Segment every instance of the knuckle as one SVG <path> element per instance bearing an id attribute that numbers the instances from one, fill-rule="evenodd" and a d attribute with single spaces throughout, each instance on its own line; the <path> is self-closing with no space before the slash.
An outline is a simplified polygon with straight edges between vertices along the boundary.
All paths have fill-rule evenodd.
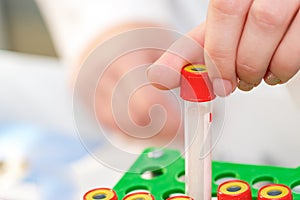
<path id="1" fill-rule="evenodd" d="M 227 59 L 232 59 L 233 55 L 233 53 L 234 51 L 230 49 L 211 48 L 207 48 L 205 49 L 207 53 L 211 59 L 212 60 L 217 61 L 221 61 Z"/>
<path id="2" fill-rule="evenodd" d="M 276 27 L 284 25 L 286 21 L 286 18 L 284 14 L 280 9 L 275 7 L 271 9 L 269 7 L 265 8 L 264 6 L 253 6 L 253 7 L 250 12 L 250 17 L 251 15 L 253 19 L 256 24 L 261 27 L 270 28 L 276 28 Z"/>
<path id="3" fill-rule="evenodd" d="M 235 76 L 235 51 L 231 50 L 219 49 L 215 48 L 211 48 L 211 50 L 207 49 L 205 53 L 208 58 L 212 64 L 209 67 L 210 74 L 213 76 L 220 76 L 225 79 L 229 79 L 233 80 L 236 79 L 232 76 Z"/>
<path id="4" fill-rule="evenodd" d="M 226 15 L 237 15 L 243 13 L 243 6 L 244 2 L 243 1 L 229 0 L 212 0 L 211 3 L 212 8 L 213 8 L 220 13 Z"/>

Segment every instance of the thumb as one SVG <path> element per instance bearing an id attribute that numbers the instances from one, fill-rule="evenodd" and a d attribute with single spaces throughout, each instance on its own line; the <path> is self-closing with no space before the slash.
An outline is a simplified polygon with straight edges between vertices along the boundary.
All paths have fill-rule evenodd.
<path id="1" fill-rule="evenodd" d="M 153 64 L 147 69 L 147 75 L 150 82 L 156 87 L 160 89 L 172 89 L 178 87 L 180 83 L 180 73 L 183 66 L 190 64 L 204 64 L 204 50 L 203 48 L 204 44 L 204 40 L 205 22 L 204 22 L 185 35 L 183 36 L 170 46 L 170 48 Z"/>

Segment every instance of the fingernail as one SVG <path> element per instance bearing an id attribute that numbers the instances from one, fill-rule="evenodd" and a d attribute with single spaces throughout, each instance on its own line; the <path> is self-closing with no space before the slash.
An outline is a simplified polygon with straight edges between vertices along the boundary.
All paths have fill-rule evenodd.
<path id="1" fill-rule="evenodd" d="M 242 80 L 241 79 L 238 83 L 238 88 L 243 91 L 249 91 L 253 89 L 254 88 L 254 84 L 251 84 L 246 82 Z"/>
<path id="2" fill-rule="evenodd" d="M 256 87 L 261 83 L 262 79 L 261 80 L 255 83 L 254 82 L 254 87 Z"/>
<path id="3" fill-rule="evenodd" d="M 156 83 L 158 79 L 159 80 L 161 79 L 160 76 L 161 74 L 160 73 L 156 73 L 154 72 L 158 70 L 154 68 L 156 68 L 155 65 L 152 65 L 146 69 L 146 74 L 148 79 L 152 84 L 155 87 L 162 90 L 166 90 L 168 88 L 166 88 L 162 85 L 158 83 Z"/>
<path id="4" fill-rule="evenodd" d="M 228 96 L 231 92 L 232 93 L 233 88 L 232 87 L 232 83 L 228 80 L 217 78 L 213 80 L 213 88 L 216 95 L 222 97 Z"/>
<path id="5" fill-rule="evenodd" d="M 265 82 L 270 85 L 276 85 L 280 83 L 281 81 L 280 79 L 271 72 L 268 72 L 265 78 Z"/>

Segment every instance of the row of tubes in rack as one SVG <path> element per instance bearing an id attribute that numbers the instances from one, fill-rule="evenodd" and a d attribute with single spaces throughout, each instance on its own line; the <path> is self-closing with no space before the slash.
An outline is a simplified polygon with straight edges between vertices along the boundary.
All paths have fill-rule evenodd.
<path id="1" fill-rule="evenodd" d="M 232 180 L 223 183 L 219 185 L 218 189 L 217 198 L 219 200 L 252 200 L 252 195 L 251 188 L 248 183 L 240 180 Z M 257 200 L 292 200 L 293 198 L 291 189 L 288 186 L 280 184 L 270 184 L 263 187 L 258 191 Z M 116 193 L 113 189 L 107 188 L 97 188 L 87 192 L 84 196 L 82 200 L 119 200 Z M 151 193 L 142 191 L 144 192 L 134 192 L 129 194 L 125 196 L 122 200 L 155 200 L 154 196 Z M 188 196 L 181 194 L 173 195 L 165 200 L 195 200 Z"/>

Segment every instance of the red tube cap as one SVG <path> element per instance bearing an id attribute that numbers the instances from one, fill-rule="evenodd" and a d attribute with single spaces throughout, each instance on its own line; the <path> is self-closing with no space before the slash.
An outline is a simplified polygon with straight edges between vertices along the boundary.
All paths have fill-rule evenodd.
<path id="1" fill-rule="evenodd" d="M 167 200 L 193 200 L 191 197 L 183 195 L 179 196 L 176 196 L 168 198 Z"/>
<path id="2" fill-rule="evenodd" d="M 209 79 L 207 70 L 205 66 L 204 65 L 200 65 L 196 64 L 198 65 L 190 65 L 183 67 L 183 68 L 181 72 L 182 76 L 181 77 L 181 85 L 180 96 L 185 100 L 195 102 L 205 102 L 213 100 L 216 96 L 213 92 L 213 88 L 210 79 Z"/>
<path id="3" fill-rule="evenodd" d="M 291 189 L 285 185 L 279 184 L 270 184 L 263 187 L 259 190 L 258 196 L 258 200 L 271 200 L 269 199 L 276 200 L 291 200 L 293 199 Z"/>
<path id="4" fill-rule="evenodd" d="M 115 191 L 113 189 L 107 188 L 97 188 L 92 190 L 91 190 L 86 193 L 83 198 L 83 200 L 93 200 L 97 199 L 108 200 L 118 200 L 118 198 Z"/>
<path id="5" fill-rule="evenodd" d="M 251 189 L 248 183 L 245 182 L 240 180 L 232 180 L 222 183 L 218 188 L 218 192 L 217 197 L 218 195 L 218 200 L 252 200 Z"/>
<path id="6" fill-rule="evenodd" d="M 138 193 L 133 193 L 128 195 L 123 198 L 123 200 L 140 200 L 138 199 L 145 200 L 154 200 L 154 198 L 152 194 L 145 192 L 136 192 Z"/>

